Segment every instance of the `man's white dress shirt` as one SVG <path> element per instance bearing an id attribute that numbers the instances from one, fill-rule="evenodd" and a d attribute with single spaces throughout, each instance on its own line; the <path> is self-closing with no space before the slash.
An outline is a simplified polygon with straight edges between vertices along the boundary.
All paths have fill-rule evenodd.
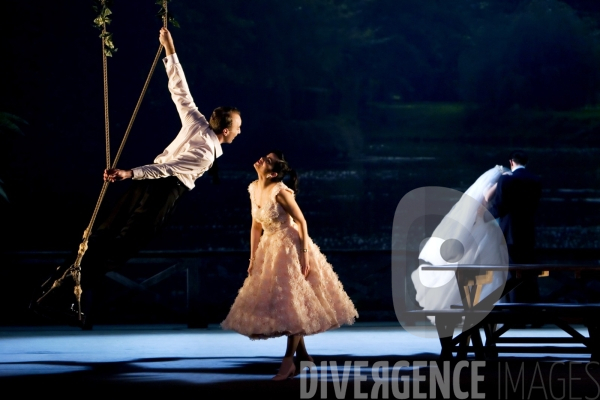
<path id="1" fill-rule="evenodd" d="M 175 176 L 191 190 L 195 187 L 194 181 L 205 173 L 211 166 L 216 158 L 222 155 L 222 149 L 217 136 L 211 129 L 207 120 L 199 111 L 193 100 L 188 87 L 183 70 L 176 54 L 172 54 L 163 59 L 169 80 L 168 86 L 182 122 L 182 127 L 177 136 L 160 155 L 156 157 L 153 164 L 132 168 L 134 180 L 163 178 L 170 176 Z"/>

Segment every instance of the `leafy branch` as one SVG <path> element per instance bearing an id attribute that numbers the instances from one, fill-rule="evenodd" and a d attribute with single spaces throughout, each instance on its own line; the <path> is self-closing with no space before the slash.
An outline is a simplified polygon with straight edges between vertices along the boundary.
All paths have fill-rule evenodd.
<path id="1" fill-rule="evenodd" d="M 112 13 L 108 6 L 112 6 L 112 0 L 94 0 L 94 4 L 92 6 L 93 10 L 99 15 L 94 19 L 93 23 L 95 27 L 102 31 L 99 37 L 103 40 L 104 46 L 104 52 L 106 56 L 110 57 L 118 50 L 115 46 L 112 37 L 112 33 L 106 32 L 106 25 L 110 24 L 112 20 L 110 16 Z"/>
<path id="2" fill-rule="evenodd" d="M 161 6 L 161 7 L 157 15 L 157 17 L 159 17 L 162 21 L 164 18 L 165 14 L 167 14 L 167 18 L 167 22 L 174 26 L 175 27 L 179 28 L 180 27 L 179 23 L 175 20 L 174 14 L 170 11 L 167 13 L 167 11 L 164 7 L 164 3 L 163 0 L 156 0 L 156 4 Z M 173 0 L 166 0 L 167 4 Z"/>

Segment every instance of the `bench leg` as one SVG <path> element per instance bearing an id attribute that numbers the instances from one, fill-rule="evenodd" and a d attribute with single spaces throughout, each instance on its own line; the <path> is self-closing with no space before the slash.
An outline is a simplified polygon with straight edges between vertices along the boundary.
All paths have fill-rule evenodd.
<path id="1" fill-rule="evenodd" d="M 472 343 L 474 351 L 475 358 L 480 360 L 485 359 L 485 354 L 482 340 L 480 334 L 479 330 L 480 324 L 475 324 L 473 321 L 473 317 L 466 315 L 465 320 L 463 325 L 462 336 L 459 346 L 458 358 L 463 359 L 467 358 L 469 344 Z"/>
<path id="2" fill-rule="evenodd" d="M 456 327 L 459 323 L 461 318 L 460 316 L 446 316 L 438 315 L 435 319 L 435 324 L 438 334 L 440 341 L 441 347 L 440 360 L 451 360 L 453 357 L 453 339 L 454 331 Z"/>
<path id="3" fill-rule="evenodd" d="M 494 335 L 497 329 L 497 323 L 484 323 L 483 326 L 486 337 L 485 348 L 486 356 L 490 358 L 498 358 L 498 352 Z"/>
<path id="4" fill-rule="evenodd" d="M 482 339 L 480 335 L 479 328 L 472 328 L 471 339 L 471 341 L 473 345 L 475 358 L 478 360 L 485 360 L 485 353 Z"/>
<path id="5" fill-rule="evenodd" d="M 470 345 L 471 341 L 471 334 L 466 334 L 463 330 L 463 336 L 459 344 L 459 349 L 457 353 L 457 358 L 461 360 L 463 360 L 467 358 L 468 352 L 468 346 Z"/>

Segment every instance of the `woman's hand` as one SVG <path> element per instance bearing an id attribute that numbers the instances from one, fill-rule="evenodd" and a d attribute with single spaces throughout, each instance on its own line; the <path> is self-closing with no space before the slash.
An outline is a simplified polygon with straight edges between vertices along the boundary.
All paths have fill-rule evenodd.
<path id="1" fill-rule="evenodd" d="M 250 260 L 248 270 L 247 269 L 248 275 L 251 275 L 253 264 L 253 260 Z"/>
<path id="2" fill-rule="evenodd" d="M 480 205 L 478 209 L 476 214 L 478 218 L 483 218 L 484 214 L 487 209 L 485 206 L 486 205 Z"/>
<path id="3" fill-rule="evenodd" d="M 308 252 L 303 252 L 303 257 L 301 257 L 301 271 L 305 278 L 309 276 L 310 270 L 310 263 L 309 259 Z"/>

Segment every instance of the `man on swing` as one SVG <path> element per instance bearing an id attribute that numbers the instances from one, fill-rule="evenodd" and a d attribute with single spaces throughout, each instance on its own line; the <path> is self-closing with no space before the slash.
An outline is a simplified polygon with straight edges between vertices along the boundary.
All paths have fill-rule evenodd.
<path id="1" fill-rule="evenodd" d="M 81 325 L 83 329 L 93 329 L 93 297 L 98 290 L 105 274 L 122 266 L 152 239 L 168 218 L 183 195 L 194 187 L 194 182 L 211 168 L 222 152 L 221 144 L 230 143 L 241 133 L 241 112 L 233 107 L 219 107 L 214 110 L 208 122 L 199 111 L 192 98 L 169 31 L 163 27 L 158 38 L 164 47 L 166 56 L 163 60 L 169 80 L 168 87 L 182 122 L 182 127 L 179 133 L 163 152 L 155 158 L 154 163 L 130 169 L 108 169 L 104 171 L 104 180 L 111 182 L 133 179 L 131 186 L 110 213 L 107 219 L 93 231 L 82 264 L 82 310 L 85 317 Z"/>

